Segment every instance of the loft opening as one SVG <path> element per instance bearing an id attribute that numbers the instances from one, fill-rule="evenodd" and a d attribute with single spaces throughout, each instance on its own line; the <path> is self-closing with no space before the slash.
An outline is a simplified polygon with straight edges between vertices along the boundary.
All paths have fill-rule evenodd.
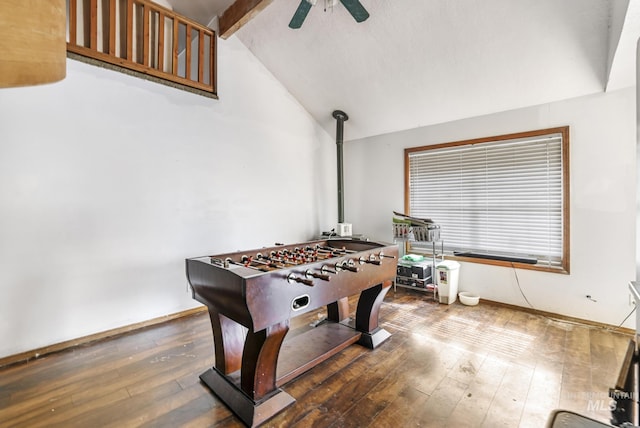
<path id="1" fill-rule="evenodd" d="M 217 99 L 216 78 L 216 36 L 214 31 L 149 0 L 67 0 L 67 52 L 69 57 L 143 78 Z"/>

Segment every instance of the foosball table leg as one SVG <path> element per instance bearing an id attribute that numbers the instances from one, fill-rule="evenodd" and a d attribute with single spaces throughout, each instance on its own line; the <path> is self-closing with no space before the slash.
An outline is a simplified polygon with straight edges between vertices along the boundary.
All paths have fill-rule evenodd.
<path id="1" fill-rule="evenodd" d="M 391 336 L 389 332 L 379 327 L 379 310 L 386 294 L 390 289 L 392 281 L 388 280 L 384 282 L 361 292 L 357 306 L 355 328 L 362 333 L 361 337 L 358 343 L 373 350 Z"/>
<path id="2" fill-rule="evenodd" d="M 344 297 L 335 302 L 331 303 L 327 305 L 327 320 L 335 322 L 341 322 L 345 320 L 349 317 L 349 306 L 348 297 Z"/>
<path id="3" fill-rule="evenodd" d="M 289 329 L 289 321 L 284 321 L 257 332 L 250 331 L 210 307 L 209 311 L 213 330 L 215 354 L 215 366 L 202 374 L 199 378 L 248 426 L 253 427 L 261 424 L 294 403 L 295 399 L 276 386 L 276 372 L 278 355 L 284 339 Z"/>

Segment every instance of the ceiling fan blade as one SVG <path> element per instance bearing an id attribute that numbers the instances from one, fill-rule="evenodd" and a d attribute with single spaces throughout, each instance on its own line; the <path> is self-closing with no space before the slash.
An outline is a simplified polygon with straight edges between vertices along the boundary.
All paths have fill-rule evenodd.
<path id="1" fill-rule="evenodd" d="M 297 29 L 301 27 L 308 13 L 312 6 L 313 5 L 306 0 L 301 0 L 301 1 L 288 26 L 293 29 Z"/>
<path id="2" fill-rule="evenodd" d="M 345 7 L 357 22 L 362 22 L 366 20 L 370 15 L 360 2 L 359 0 L 339 0 Z"/>

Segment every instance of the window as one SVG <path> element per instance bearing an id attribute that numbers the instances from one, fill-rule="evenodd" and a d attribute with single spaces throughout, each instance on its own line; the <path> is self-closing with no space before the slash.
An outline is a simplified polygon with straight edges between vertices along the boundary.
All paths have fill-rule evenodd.
<path id="1" fill-rule="evenodd" d="M 519 267 L 569 273 L 569 127 L 562 127 L 479 139 L 405 149 L 405 210 L 413 216 L 431 219 L 440 226 L 445 252 L 462 257 L 474 257 L 464 260 L 511 266 L 515 260 Z M 412 249 L 432 248 L 413 241 Z"/>

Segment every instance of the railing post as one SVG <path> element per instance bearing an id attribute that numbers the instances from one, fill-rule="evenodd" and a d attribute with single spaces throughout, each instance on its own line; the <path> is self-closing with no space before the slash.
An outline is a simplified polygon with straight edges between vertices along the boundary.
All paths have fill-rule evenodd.
<path id="1" fill-rule="evenodd" d="M 126 55 L 126 59 L 133 62 L 133 19 L 134 5 L 133 0 L 127 0 L 126 17 L 126 23 L 127 21 L 126 30 L 126 41 L 127 39 L 126 46 L 127 50 Z"/>
<path id="2" fill-rule="evenodd" d="M 143 21 L 143 44 L 142 49 L 143 63 L 146 67 L 150 65 L 150 60 L 149 37 L 149 21 L 150 11 L 147 5 L 143 3 L 142 5 Z"/>
<path id="3" fill-rule="evenodd" d="M 165 18 L 163 13 L 159 10 L 158 17 L 158 62 L 157 67 L 159 71 L 164 71 L 164 40 L 165 34 L 164 30 L 165 26 Z"/>
<path id="4" fill-rule="evenodd" d="M 97 51 L 97 42 L 98 24 L 97 20 L 98 14 L 98 7 L 97 0 L 90 0 L 90 18 L 89 23 L 90 27 L 89 32 L 90 30 L 90 48 Z"/>
<path id="5" fill-rule="evenodd" d="M 172 44 L 173 42 L 172 49 L 172 74 L 177 76 L 178 72 L 178 50 L 179 42 L 178 44 L 179 34 L 178 30 L 179 26 L 177 17 L 173 17 L 173 31 Z"/>
<path id="6" fill-rule="evenodd" d="M 204 54 L 205 50 L 204 43 L 204 33 L 202 30 L 198 30 L 198 34 L 199 40 L 198 44 L 199 48 L 198 57 L 198 82 L 203 83 L 204 71 Z"/>
<path id="7" fill-rule="evenodd" d="M 69 43 L 73 45 L 77 45 L 77 36 L 76 38 L 77 30 L 77 4 L 76 0 L 69 0 L 69 13 L 68 17 L 69 35 Z"/>
<path id="8" fill-rule="evenodd" d="M 108 40 L 109 45 L 108 50 L 109 55 L 115 56 L 116 54 L 116 0 L 109 0 L 109 36 Z"/>
<path id="9" fill-rule="evenodd" d="M 185 58 L 185 79 L 191 79 L 191 50 L 192 52 L 191 45 L 191 25 L 186 22 L 185 35 L 185 51 L 186 49 Z"/>

